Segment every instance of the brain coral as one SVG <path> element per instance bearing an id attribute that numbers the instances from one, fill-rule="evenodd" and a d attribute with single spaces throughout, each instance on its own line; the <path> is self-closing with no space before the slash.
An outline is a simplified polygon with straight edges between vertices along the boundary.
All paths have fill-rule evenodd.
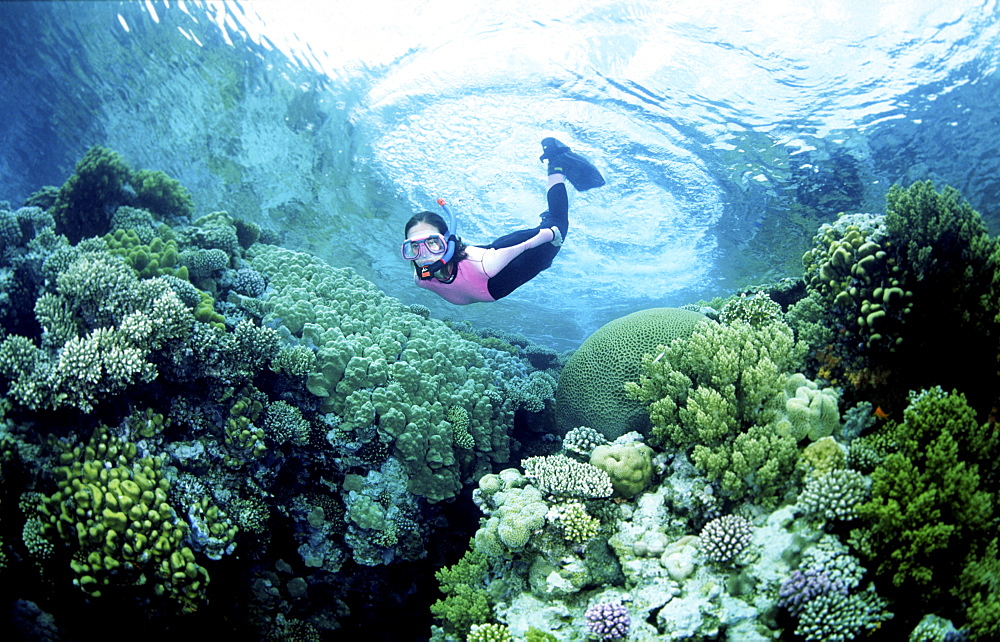
<path id="1" fill-rule="evenodd" d="M 559 425 L 564 432 L 574 427 L 585 425 L 597 430 L 611 440 L 633 430 L 649 434 L 649 418 L 641 403 L 627 398 L 624 388 L 625 381 L 638 381 L 641 369 L 641 359 L 644 354 L 653 353 L 658 345 L 667 345 L 676 338 L 689 336 L 696 325 L 707 318 L 698 312 L 675 308 L 654 308 L 633 313 L 607 323 L 592 334 L 571 357 L 562 371 L 556 396 Z"/>

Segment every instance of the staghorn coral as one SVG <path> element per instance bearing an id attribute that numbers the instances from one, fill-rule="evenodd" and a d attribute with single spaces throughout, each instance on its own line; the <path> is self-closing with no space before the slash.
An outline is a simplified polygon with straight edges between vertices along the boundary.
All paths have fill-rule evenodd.
<path id="1" fill-rule="evenodd" d="M 869 585 L 866 590 L 853 593 L 846 593 L 839 591 L 827 591 L 807 601 L 799 614 L 799 623 L 794 632 L 809 642 L 846 642 L 856 639 L 865 632 L 873 631 L 893 616 L 886 610 L 888 603 L 876 594 L 873 586 Z"/>
<path id="2" fill-rule="evenodd" d="M 599 445 L 605 445 L 609 443 L 607 439 L 599 432 L 594 429 L 584 426 L 580 426 L 570 430 L 563 436 L 563 449 L 569 452 L 583 457 L 589 460 L 592 451 Z"/>
<path id="3" fill-rule="evenodd" d="M 597 536 L 600 526 L 600 521 L 589 514 L 581 501 L 568 501 L 552 505 L 546 517 L 549 521 L 555 524 L 561 529 L 566 540 L 573 543 L 582 544 Z"/>

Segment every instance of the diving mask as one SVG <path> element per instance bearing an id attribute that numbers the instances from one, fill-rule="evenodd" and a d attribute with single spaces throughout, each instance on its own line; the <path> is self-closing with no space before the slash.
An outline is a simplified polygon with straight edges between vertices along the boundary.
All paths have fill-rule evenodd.
<path id="1" fill-rule="evenodd" d="M 448 249 L 448 240 L 441 234 L 432 234 L 411 239 L 407 239 L 402 243 L 401 250 L 402 257 L 407 260 L 416 260 L 422 258 L 434 260 L 446 253 Z"/>

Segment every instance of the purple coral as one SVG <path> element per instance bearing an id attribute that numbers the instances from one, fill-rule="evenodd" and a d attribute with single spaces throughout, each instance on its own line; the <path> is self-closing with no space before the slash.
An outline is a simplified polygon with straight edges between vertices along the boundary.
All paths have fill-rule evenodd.
<path id="1" fill-rule="evenodd" d="M 837 592 L 847 595 L 848 587 L 840 580 L 832 580 L 826 571 L 811 568 L 804 571 L 794 570 L 791 575 L 782 585 L 779 591 L 780 598 L 778 605 L 788 610 L 791 615 L 796 616 L 801 612 L 807 602 L 818 596 L 830 593 Z"/>
<path id="2" fill-rule="evenodd" d="M 622 639 L 627 636 L 630 625 L 630 619 L 627 607 L 618 603 L 599 603 L 589 607 L 585 613 L 585 617 L 589 631 L 601 637 L 601 640 Z"/>

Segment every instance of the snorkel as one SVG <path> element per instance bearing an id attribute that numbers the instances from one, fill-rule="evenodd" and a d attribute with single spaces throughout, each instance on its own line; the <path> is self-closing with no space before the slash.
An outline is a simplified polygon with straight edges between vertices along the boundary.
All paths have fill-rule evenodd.
<path id="1" fill-rule="evenodd" d="M 418 265 L 418 275 L 420 279 L 429 279 L 446 265 L 454 256 L 456 249 L 456 237 L 457 221 L 454 214 L 443 198 L 438 198 L 437 202 L 442 208 L 447 216 L 447 228 L 443 234 L 447 240 L 447 248 L 443 255 L 439 258 L 425 265 Z"/>

